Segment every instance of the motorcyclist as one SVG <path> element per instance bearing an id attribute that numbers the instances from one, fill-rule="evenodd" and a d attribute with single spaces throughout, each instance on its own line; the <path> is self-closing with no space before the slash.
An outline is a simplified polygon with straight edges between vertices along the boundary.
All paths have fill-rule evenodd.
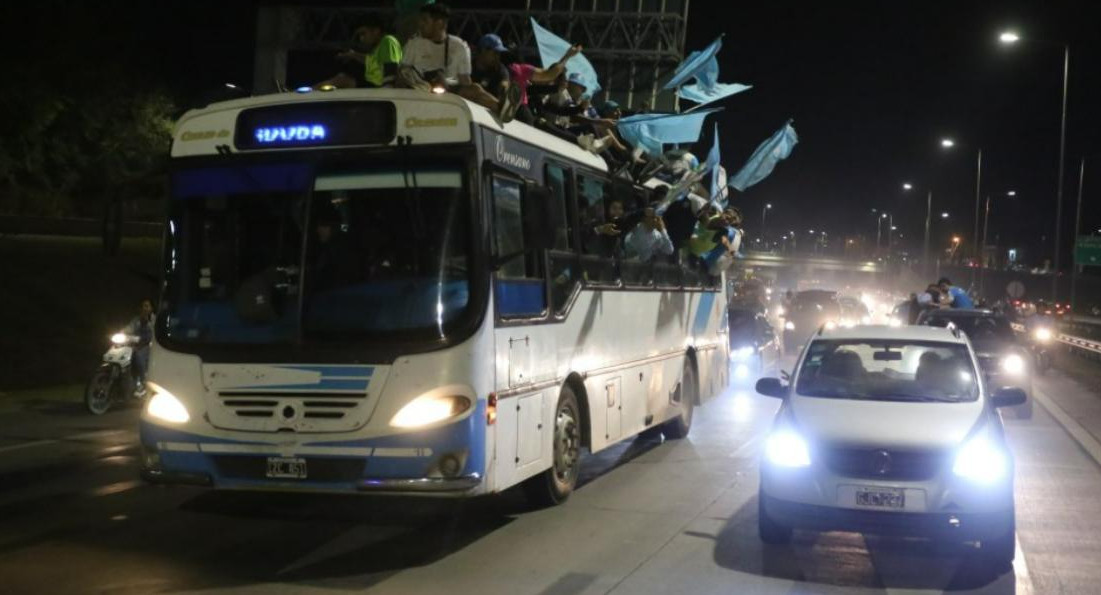
<path id="1" fill-rule="evenodd" d="M 149 361 L 150 346 L 152 342 L 155 322 L 154 308 L 151 299 L 143 299 L 140 304 L 139 315 L 130 322 L 125 330 L 126 334 L 136 337 L 136 342 L 133 346 L 132 361 L 132 368 L 136 383 L 135 397 L 143 397 L 145 393 L 145 379 Z"/>

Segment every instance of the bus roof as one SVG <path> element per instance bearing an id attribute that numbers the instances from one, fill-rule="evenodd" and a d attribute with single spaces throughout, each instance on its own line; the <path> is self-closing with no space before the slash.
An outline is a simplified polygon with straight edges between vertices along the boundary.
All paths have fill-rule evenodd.
<path id="1" fill-rule="evenodd" d="M 221 146 L 232 144 L 237 114 L 246 109 L 271 106 L 363 101 L 391 101 L 397 108 L 397 131 L 399 136 L 412 136 L 415 144 L 429 144 L 435 142 L 470 142 L 470 128 L 462 124 L 473 123 L 479 127 L 532 145 L 545 151 L 602 172 L 609 171 L 604 160 L 567 140 L 518 121 L 503 124 L 486 108 L 470 102 L 454 94 L 430 94 L 415 90 L 399 89 L 345 89 L 325 92 L 296 93 L 292 92 L 263 95 L 215 103 L 186 112 L 177 123 L 173 136 L 172 157 L 218 154 Z M 249 152 L 277 152 L 286 148 L 261 148 Z M 395 138 L 389 144 L 396 144 Z"/>

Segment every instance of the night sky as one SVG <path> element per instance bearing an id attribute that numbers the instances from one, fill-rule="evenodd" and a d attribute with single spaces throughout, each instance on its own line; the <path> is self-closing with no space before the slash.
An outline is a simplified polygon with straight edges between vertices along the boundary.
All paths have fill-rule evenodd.
<path id="1" fill-rule="evenodd" d="M 998 31 L 1013 26 L 1024 36 L 1068 42 L 1072 45 L 1063 238 L 1070 238 L 1079 156 L 1101 153 L 1101 42 L 1098 35 L 1101 9 L 1096 2 L 695 2 L 689 16 L 689 51 L 725 32 L 720 81 L 753 84 L 755 89 L 724 101 L 720 125 L 726 168 L 736 170 L 757 144 L 792 117 L 801 140 L 792 157 L 768 179 L 735 199 L 747 214 L 750 232 L 758 231 L 761 206 L 770 201 L 769 234 L 790 230 L 825 229 L 837 235 L 875 232 L 871 207 L 893 211 L 905 241 L 919 241 L 924 218 L 924 188 L 933 186 L 936 210 L 952 212 L 951 223 L 936 231 L 971 236 L 976 148 L 984 148 L 984 194 L 1017 190 L 1017 199 L 998 199 L 993 210 L 991 233 L 1024 249 L 1052 233 L 1057 162 L 1062 49 L 1028 42 L 1007 49 L 995 43 Z M 61 57 L 66 68 L 95 68 L 98 61 L 122 61 L 139 67 L 150 84 L 166 87 L 186 105 L 225 82 L 251 82 L 255 2 L 193 0 L 165 2 L 36 3 L 32 6 L 6 4 L 0 16 L 8 27 L 6 59 Z M 1083 230 L 1101 228 L 1101 160 L 1098 156 L 1088 174 Z M 958 143 L 949 153 L 939 148 L 938 139 L 950 134 Z M 902 193 L 902 181 L 912 181 L 921 192 Z M 42 76 L 65 76 L 52 65 Z"/>

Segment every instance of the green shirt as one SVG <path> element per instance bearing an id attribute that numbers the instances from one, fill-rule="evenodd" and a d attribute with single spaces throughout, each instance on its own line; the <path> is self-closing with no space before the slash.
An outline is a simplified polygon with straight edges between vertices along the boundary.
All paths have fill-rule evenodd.
<path id="1" fill-rule="evenodd" d="M 383 85 L 385 73 L 385 65 L 389 63 L 400 64 L 402 57 L 402 48 L 396 37 L 389 35 L 384 35 L 372 53 L 367 55 L 365 61 L 365 79 L 370 85 L 378 87 Z"/>

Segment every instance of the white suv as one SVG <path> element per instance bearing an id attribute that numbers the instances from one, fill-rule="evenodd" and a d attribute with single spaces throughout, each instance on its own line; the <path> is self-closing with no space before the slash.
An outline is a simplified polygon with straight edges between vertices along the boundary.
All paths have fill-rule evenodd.
<path id="1" fill-rule="evenodd" d="M 803 351 L 790 386 L 773 377 L 759 380 L 757 392 L 784 400 L 767 440 L 761 463 L 759 503 L 759 535 L 767 543 L 787 543 L 794 529 L 898 535 L 967 542 L 980 541 L 982 553 L 1001 566 L 1014 560 L 1015 532 L 1013 486 L 1014 466 L 996 407 L 1018 405 L 1026 398 L 1020 388 L 987 386 L 967 337 L 954 328 L 861 326 L 818 331 Z"/>

